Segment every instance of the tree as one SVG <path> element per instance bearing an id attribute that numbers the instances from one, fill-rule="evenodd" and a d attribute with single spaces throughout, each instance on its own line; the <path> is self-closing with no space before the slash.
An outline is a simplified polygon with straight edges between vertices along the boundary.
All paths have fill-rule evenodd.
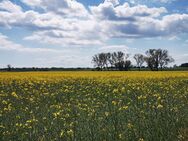
<path id="1" fill-rule="evenodd" d="M 131 66 L 131 61 L 130 60 L 126 60 L 124 64 L 124 68 L 125 70 L 129 70 L 129 69 Z"/>
<path id="2" fill-rule="evenodd" d="M 99 56 L 99 60 L 101 65 L 101 69 L 104 68 L 106 63 L 107 63 L 107 59 L 105 53 L 100 53 Z"/>
<path id="3" fill-rule="evenodd" d="M 92 57 L 92 62 L 93 62 L 95 67 L 99 69 L 101 69 L 101 62 L 99 56 L 99 54 L 97 54 Z"/>
<path id="4" fill-rule="evenodd" d="M 144 55 L 140 54 L 136 54 L 135 53 L 134 58 L 136 62 L 138 68 L 139 66 L 139 72 L 145 60 Z"/>
<path id="5" fill-rule="evenodd" d="M 103 68 L 109 69 L 109 63 L 111 66 L 111 68 L 115 67 L 116 69 L 121 70 L 128 70 L 128 68 L 129 68 L 131 64 L 130 60 L 128 60 L 126 59 L 130 56 L 129 55 L 124 53 L 120 51 L 119 52 L 107 53 L 100 53 L 96 55 L 93 56 L 92 61 L 93 62 L 95 67 L 100 68 L 100 70 L 105 69 Z"/>
<path id="6" fill-rule="evenodd" d="M 156 70 L 158 71 L 160 65 L 161 71 L 162 69 L 163 68 L 170 63 L 174 61 L 174 59 L 170 56 L 169 55 L 167 50 L 157 49 L 148 49 L 150 50 L 146 51 L 146 55 L 145 60 L 148 66 L 151 70 Z"/>
<path id="7" fill-rule="evenodd" d="M 159 61 L 159 65 L 161 69 L 161 70 L 170 63 L 174 62 L 174 59 L 170 56 L 169 55 L 167 50 L 158 49 Z"/>
<path id="8" fill-rule="evenodd" d="M 10 71 L 11 71 L 12 67 L 9 63 L 7 66 L 7 70 Z"/>
<path id="9" fill-rule="evenodd" d="M 109 66 L 107 65 L 111 64 L 111 53 L 107 53 L 105 54 L 106 56 L 106 60 L 107 58 L 106 65 L 107 69 L 109 69 Z"/>
<path id="10" fill-rule="evenodd" d="M 122 52 L 121 51 L 117 52 L 114 52 L 112 55 L 112 59 L 113 57 L 115 67 L 120 70 L 123 70 L 124 60 L 124 56 L 126 55 Z"/>
<path id="11" fill-rule="evenodd" d="M 148 49 L 150 50 L 146 51 L 146 55 L 145 60 L 148 66 L 152 71 L 156 69 L 157 67 L 158 69 L 158 65 L 157 61 L 158 63 L 156 56 L 157 56 L 156 53 L 157 55 L 156 49 Z"/>
<path id="12" fill-rule="evenodd" d="M 114 65 L 116 69 L 121 70 L 128 70 L 127 67 L 129 63 L 125 61 L 129 61 L 126 59 L 130 56 L 129 55 L 124 53 L 120 51 L 119 51 L 117 52 L 112 53 L 112 59 L 113 65 Z"/>
<path id="13" fill-rule="evenodd" d="M 188 63 L 184 63 L 179 66 L 181 67 L 188 67 Z"/>
<path id="14" fill-rule="evenodd" d="M 107 68 L 108 68 L 109 60 L 111 55 L 108 53 L 101 53 L 94 55 L 92 59 L 92 63 L 93 62 L 95 67 L 102 69 L 101 70 L 106 67 Z"/>

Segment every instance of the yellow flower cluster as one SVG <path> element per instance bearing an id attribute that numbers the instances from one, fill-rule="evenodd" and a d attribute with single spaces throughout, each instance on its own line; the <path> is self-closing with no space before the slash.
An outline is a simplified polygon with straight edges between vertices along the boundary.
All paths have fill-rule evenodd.
<path id="1" fill-rule="evenodd" d="M 64 140 L 69 141 L 73 140 L 82 141 L 98 141 L 102 140 L 111 141 L 117 140 L 124 141 L 128 141 L 133 140 L 137 141 L 152 140 L 165 140 L 169 141 L 173 140 L 186 139 L 188 123 L 188 72 L 115 72 L 87 72 L 82 71 L 78 72 L 40 72 L 8 73 L 4 72 L 0 74 L 0 140 L 4 141 L 9 140 L 41 140 L 45 141 L 52 140 Z"/>

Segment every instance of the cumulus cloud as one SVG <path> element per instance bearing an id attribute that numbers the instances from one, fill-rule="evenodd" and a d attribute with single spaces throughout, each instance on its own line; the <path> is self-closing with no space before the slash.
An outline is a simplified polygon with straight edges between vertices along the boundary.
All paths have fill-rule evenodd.
<path id="1" fill-rule="evenodd" d="M 40 6 L 42 2 L 42 0 L 21 0 L 22 2 L 29 6 L 34 7 Z"/>
<path id="2" fill-rule="evenodd" d="M 0 50 L 8 50 L 12 51 L 25 52 L 35 53 L 40 52 L 57 52 L 56 50 L 43 48 L 31 48 L 25 47 L 19 44 L 15 43 L 10 40 L 9 39 L 8 37 L 0 33 Z"/>
<path id="3" fill-rule="evenodd" d="M 0 10 L 6 11 L 14 13 L 18 13 L 22 12 L 22 8 L 21 7 L 17 5 L 12 3 L 11 1 L 3 0 L 0 4 Z"/>
<path id="4" fill-rule="evenodd" d="M 186 33 L 188 28 L 187 27 L 188 19 L 187 14 L 171 14 L 167 15 L 168 11 L 163 7 L 155 8 L 150 8 L 144 5 L 130 6 L 127 2 L 122 5 L 114 6 L 113 4 L 104 2 L 98 6 L 94 6 L 90 7 L 92 13 L 96 18 L 96 19 L 100 21 L 104 21 L 105 20 L 108 35 L 112 38 L 114 37 L 119 38 L 142 38 L 149 37 L 168 36 L 172 36 L 173 34 Z M 164 16 L 162 15 L 167 14 Z"/>
<path id="5" fill-rule="evenodd" d="M 105 0 L 104 3 L 110 3 L 114 5 L 115 6 L 119 4 L 119 0 Z"/>
<path id="6" fill-rule="evenodd" d="M 170 3 L 175 1 L 177 0 L 154 0 L 155 2 L 159 2 L 158 1 L 162 3 Z"/>
<path id="7" fill-rule="evenodd" d="M 90 6 L 88 10 L 84 5 L 74 0 L 23 0 L 21 1 L 31 7 L 31 10 L 24 11 L 21 7 L 7 0 L 3 0 L 0 4 L 0 26 L 13 27 L 20 27 L 30 29 L 33 33 L 23 39 L 27 40 L 38 41 L 38 42 L 54 44 L 59 44 L 63 46 L 78 45 L 102 45 L 108 40 L 112 38 L 142 38 L 168 36 L 172 36 L 178 34 L 184 33 L 188 33 L 188 14 L 169 14 L 166 8 L 162 7 L 148 7 L 145 5 L 138 5 L 132 6 L 128 3 L 120 4 L 118 0 L 106 0 L 102 3 L 97 6 Z M 40 8 L 43 10 L 36 10 Z"/>
<path id="8" fill-rule="evenodd" d="M 57 14 L 59 14 L 65 16 L 72 17 L 76 16 L 81 17 L 88 16 L 88 12 L 84 6 L 80 3 L 75 0 L 22 0 L 22 2 L 30 6 L 35 7 L 41 8 L 45 10 L 47 12 L 53 12 Z"/>
<path id="9" fill-rule="evenodd" d="M 30 40 L 37 41 L 42 43 L 62 45 L 62 46 L 73 45 L 101 45 L 103 44 L 102 40 L 98 39 L 99 38 L 95 39 L 95 36 L 90 33 L 88 33 L 88 37 L 86 33 L 84 34 L 77 33 L 76 31 L 65 32 L 60 30 L 46 30 L 44 31 L 34 32 L 33 35 L 23 38 L 26 40 Z M 80 34 L 80 36 L 77 35 Z M 92 38 L 89 38 L 90 37 Z"/>
<path id="10" fill-rule="evenodd" d="M 178 1 L 176 0 L 127 0 L 132 4 L 149 4 L 153 3 L 164 4 L 171 3 L 175 1 Z"/>
<path id="11" fill-rule="evenodd" d="M 105 52 L 111 52 L 118 51 L 122 51 L 126 53 L 130 52 L 128 51 L 129 49 L 129 47 L 125 45 L 105 45 L 107 46 L 103 46 L 98 50 Z"/>
<path id="12" fill-rule="evenodd" d="M 107 3 L 105 2 L 97 6 L 91 6 L 90 8 L 93 15 L 97 18 L 101 19 L 116 20 L 120 19 L 124 20 L 128 19 L 127 20 L 135 19 L 137 17 L 157 17 L 161 15 L 163 13 L 167 13 L 167 11 L 164 7 L 156 8 L 148 8 L 147 6 L 143 5 L 139 5 L 132 7 L 127 3 L 125 3 L 122 5 L 121 5 L 114 7 L 115 6 L 111 3 Z"/>

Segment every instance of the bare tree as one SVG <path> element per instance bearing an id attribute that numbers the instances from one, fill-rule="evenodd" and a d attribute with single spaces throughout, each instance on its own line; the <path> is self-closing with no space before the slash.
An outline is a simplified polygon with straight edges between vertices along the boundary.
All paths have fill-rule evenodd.
<path id="1" fill-rule="evenodd" d="M 151 70 L 155 70 L 158 69 L 158 60 L 157 62 L 158 59 L 156 53 L 157 55 L 157 50 L 155 49 L 148 49 L 150 50 L 146 51 L 146 55 L 147 55 L 145 58 L 145 60 L 148 66 Z"/>
<path id="2" fill-rule="evenodd" d="M 99 56 L 99 54 L 97 54 L 92 57 L 92 61 L 94 64 L 94 66 L 101 69 L 101 62 Z"/>
<path id="3" fill-rule="evenodd" d="M 128 69 L 124 67 L 130 66 L 128 64 L 128 62 L 126 62 L 128 57 L 129 57 L 129 55 L 124 53 L 120 51 L 116 52 L 113 52 L 112 55 L 112 59 L 113 65 L 114 65 L 116 69 L 122 70 L 126 70 Z"/>
<path id="4" fill-rule="evenodd" d="M 161 70 L 170 63 L 174 62 L 174 60 L 170 55 L 169 57 L 168 50 L 166 50 L 158 49 L 159 63 L 160 68 Z"/>
<path id="5" fill-rule="evenodd" d="M 100 53 L 99 56 L 100 61 L 101 65 L 101 69 L 104 68 L 105 68 L 105 66 L 107 63 L 107 58 L 105 53 Z"/>
<path id="6" fill-rule="evenodd" d="M 174 60 L 170 55 L 169 57 L 168 52 L 167 50 L 157 49 L 148 49 L 150 50 L 146 51 L 146 55 L 147 55 L 145 58 L 146 63 L 147 63 L 149 68 L 152 70 L 156 70 L 158 71 L 159 69 L 159 65 L 161 69 L 161 71 L 163 67 L 174 61 Z"/>
<path id="7" fill-rule="evenodd" d="M 12 67 L 9 63 L 7 66 L 7 70 L 10 71 L 11 71 Z"/>
<path id="8" fill-rule="evenodd" d="M 106 53 L 106 60 L 107 58 L 106 65 L 107 69 L 109 69 L 109 66 L 107 65 L 111 64 L 111 55 L 112 57 L 111 53 Z"/>
<path id="9" fill-rule="evenodd" d="M 110 55 L 109 57 L 109 53 L 100 53 L 98 54 L 93 56 L 92 61 L 93 62 L 95 67 L 102 69 L 101 70 L 106 67 L 107 69 L 108 67 Z"/>
<path id="10" fill-rule="evenodd" d="M 126 60 L 124 63 L 124 69 L 127 70 L 131 67 L 131 61 L 130 60 Z"/>
<path id="11" fill-rule="evenodd" d="M 136 62 L 138 68 L 139 66 L 139 72 L 145 60 L 144 55 L 140 54 L 136 54 L 135 53 L 134 58 Z"/>

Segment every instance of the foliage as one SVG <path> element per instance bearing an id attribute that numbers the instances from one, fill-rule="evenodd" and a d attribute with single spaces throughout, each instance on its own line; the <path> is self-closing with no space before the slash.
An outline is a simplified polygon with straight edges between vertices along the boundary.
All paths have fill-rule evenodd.
<path id="1" fill-rule="evenodd" d="M 188 67 L 188 63 L 184 63 L 179 66 L 181 67 Z"/>

